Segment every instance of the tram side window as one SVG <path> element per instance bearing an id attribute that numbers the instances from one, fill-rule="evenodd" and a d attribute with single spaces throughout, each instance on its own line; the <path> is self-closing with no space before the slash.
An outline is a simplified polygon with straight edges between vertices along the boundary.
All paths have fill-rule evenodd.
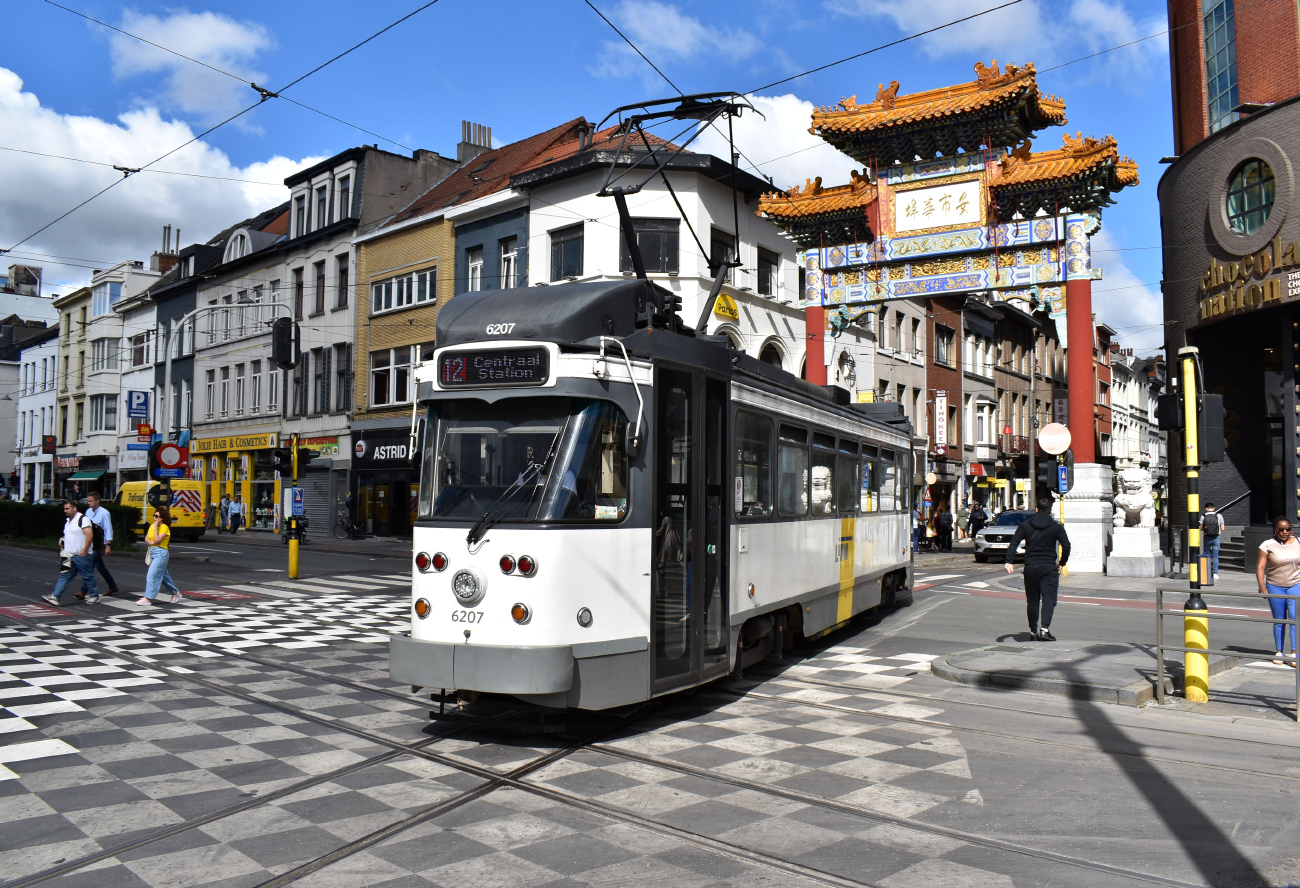
<path id="1" fill-rule="evenodd" d="M 798 517 L 807 514 L 809 473 L 808 448 L 808 437 L 805 429 L 781 423 L 779 430 L 778 457 L 778 511 L 782 517 Z"/>
<path id="2" fill-rule="evenodd" d="M 896 464 L 894 451 L 882 449 L 880 453 L 880 471 L 881 475 L 879 511 L 894 511 L 899 508 L 898 483 L 898 468 Z"/>
<path id="3" fill-rule="evenodd" d="M 836 452 L 834 436 L 813 432 L 813 443 L 810 500 L 811 513 L 814 517 L 834 514 L 835 473 Z"/>
<path id="4" fill-rule="evenodd" d="M 880 510 L 879 491 L 881 480 L 880 468 L 877 458 L 877 448 L 869 445 L 863 445 L 861 453 L 861 459 L 858 477 L 860 482 L 858 493 L 861 511 L 866 512 L 875 512 Z"/>
<path id="5" fill-rule="evenodd" d="M 737 490 L 735 505 L 737 515 L 743 517 L 766 517 L 772 513 L 773 503 L 771 492 L 771 468 L 773 445 L 773 430 L 771 421 L 766 417 L 744 411 L 737 411 L 735 420 L 736 474 L 735 482 Z"/>
<path id="6" fill-rule="evenodd" d="M 839 453 L 837 461 L 837 472 L 838 486 L 837 495 L 838 509 L 841 514 L 852 514 L 858 510 L 858 502 L 855 466 L 858 458 L 858 447 L 857 442 L 841 439 L 839 443 Z"/>

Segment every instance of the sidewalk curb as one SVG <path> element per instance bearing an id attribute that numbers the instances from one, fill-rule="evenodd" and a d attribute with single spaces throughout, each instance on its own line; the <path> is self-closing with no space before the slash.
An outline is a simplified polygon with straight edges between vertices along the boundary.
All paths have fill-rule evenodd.
<path id="1" fill-rule="evenodd" d="M 974 653 L 1007 647 L 1005 645 L 987 645 L 982 647 L 958 652 L 931 662 L 931 673 L 948 681 L 969 686 L 1031 691 L 1087 701 L 1141 707 L 1156 696 L 1154 679 L 1141 679 L 1123 686 L 1109 686 L 1000 670 L 981 670 L 949 663 L 950 659 Z M 1238 657 L 1222 657 L 1209 663 L 1209 673 L 1211 677 L 1241 665 Z M 1165 679 L 1165 693 L 1174 693 L 1181 685 L 1180 676 L 1167 671 Z"/>

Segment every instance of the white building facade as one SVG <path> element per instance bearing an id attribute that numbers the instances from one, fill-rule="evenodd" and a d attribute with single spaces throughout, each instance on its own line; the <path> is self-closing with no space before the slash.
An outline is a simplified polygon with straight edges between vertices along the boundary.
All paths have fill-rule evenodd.
<path id="1" fill-rule="evenodd" d="M 21 351 L 17 395 L 17 424 L 15 445 L 19 477 L 18 496 L 24 500 L 34 501 L 54 497 L 53 455 L 41 452 L 43 436 L 55 435 L 56 387 L 58 356 L 57 326 L 49 334 Z"/>

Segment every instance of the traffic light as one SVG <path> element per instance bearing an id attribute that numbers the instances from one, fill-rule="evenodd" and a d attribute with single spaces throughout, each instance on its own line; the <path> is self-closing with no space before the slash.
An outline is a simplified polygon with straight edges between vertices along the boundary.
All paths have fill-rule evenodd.
<path id="1" fill-rule="evenodd" d="M 1226 457 L 1225 420 L 1226 416 L 1223 395 L 1209 392 L 1203 394 L 1199 412 L 1200 426 L 1197 444 L 1200 464 L 1224 461 Z M 1184 426 L 1184 415 L 1183 396 L 1180 392 L 1159 395 L 1157 403 L 1157 426 L 1162 431 L 1182 430 Z"/>
<path id="2" fill-rule="evenodd" d="M 303 448 L 299 448 L 297 452 L 298 468 L 300 473 L 313 462 L 312 461 L 321 455 L 319 451 Z"/>
<path id="3" fill-rule="evenodd" d="M 276 449 L 272 453 L 273 468 L 283 476 L 291 476 L 293 468 L 293 453 L 292 449 L 285 447 Z"/>
<path id="4" fill-rule="evenodd" d="M 148 452 L 148 468 L 147 479 L 152 480 L 157 478 L 157 471 L 160 467 L 160 463 L 158 459 L 158 452 L 162 446 L 162 441 L 155 441 L 150 446 Z"/>
<path id="5" fill-rule="evenodd" d="M 293 369 L 299 361 L 300 355 L 300 330 L 298 324 L 288 317 L 281 317 L 274 322 L 272 333 L 272 362 L 282 369 Z"/>
<path id="6" fill-rule="evenodd" d="M 173 497 L 171 486 L 169 480 L 164 480 L 148 489 L 147 500 L 150 506 L 156 509 L 170 507 Z M 146 520 L 146 524 L 151 523 Z"/>

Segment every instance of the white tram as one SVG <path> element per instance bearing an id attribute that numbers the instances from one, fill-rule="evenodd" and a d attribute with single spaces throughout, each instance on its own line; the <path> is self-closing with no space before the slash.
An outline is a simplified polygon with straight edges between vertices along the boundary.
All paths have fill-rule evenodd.
<path id="1" fill-rule="evenodd" d="M 669 293 L 642 279 L 462 294 L 441 309 L 434 360 L 419 367 L 418 447 L 423 457 L 414 550 L 411 633 L 390 638 L 391 676 L 431 692 L 459 690 L 509 695 L 544 706 L 605 710 L 709 681 L 781 650 L 787 632 L 816 637 L 865 610 L 910 597 L 910 428 L 894 404 L 845 404 L 844 391 L 820 388 L 728 348 L 722 337 L 698 336 L 679 323 Z"/>

